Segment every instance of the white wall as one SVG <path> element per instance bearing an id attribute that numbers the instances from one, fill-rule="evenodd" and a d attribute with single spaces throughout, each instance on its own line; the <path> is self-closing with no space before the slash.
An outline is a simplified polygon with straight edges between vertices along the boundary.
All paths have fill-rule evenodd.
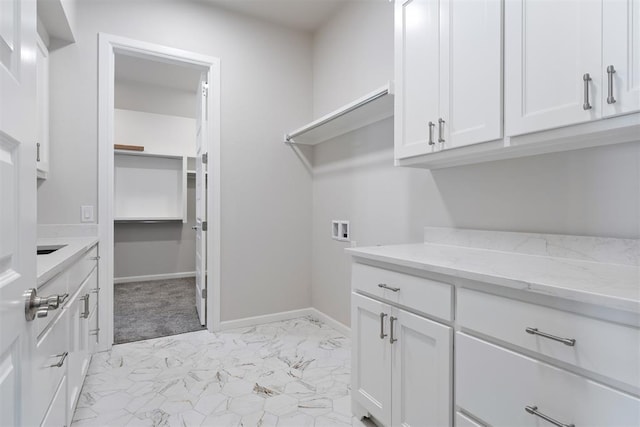
<path id="1" fill-rule="evenodd" d="M 116 108 L 181 117 L 196 118 L 196 110 L 195 93 L 193 93 L 182 90 L 154 85 L 141 84 L 140 82 L 122 81 L 116 81 L 115 88 L 115 104 Z"/>
<path id="2" fill-rule="evenodd" d="M 310 303 L 310 244 L 311 176 L 294 152 L 281 141 L 285 130 L 308 120 L 311 115 L 311 39 L 307 34 L 282 28 L 211 7 L 204 3 L 173 0 L 107 1 L 78 2 L 77 21 L 77 43 L 56 51 L 51 56 L 51 137 L 52 141 L 51 178 L 39 186 L 39 219 L 41 223 L 79 223 L 80 205 L 97 205 L 97 32 L 103 32 L 215 56 L 221 58 L 221 163 L 222 259 L 221 320 L 228 320 L 308 307 Z"/>
<path id="3" fill-rule="evenodd" d="M 422 226 L 428 225 L 529 232 L 556 233 L 633 238 L 640 238 L 640 142 L 628 144 L 432 171 L 393 167 L 393 121 L 387 120 L 316 146 L 313 155 L 313 221 L 312 306 L 345 324 L 349 325 L 350 259 L 342 250 L 347 244 L 330 240 L 330 219 L 346 219 L 351 221 L 352 235 L 358 246 L 422 241 Z M 318 116 L 364 94 L 392 78 L 393 52 L 393 5 L 385 0 L 350 3 L 314 36 L 314 117 Z"/>

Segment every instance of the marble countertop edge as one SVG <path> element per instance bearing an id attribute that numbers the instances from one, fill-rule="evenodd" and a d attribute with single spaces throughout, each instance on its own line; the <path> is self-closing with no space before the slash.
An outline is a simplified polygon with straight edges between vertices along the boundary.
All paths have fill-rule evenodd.
<path id="1" fill-rule="evenodd" d="M 37 242 L 38 246 L 49 246 L 64 245 L 66 246 L 50 254 L 37 256 L 37 287 L 41 286 L 56 276 L 67 268 L 80 258 L 87 251 L 98 242 L 98 238 L 94 236 L 90 237 L 66 237 L 44 238 L 39 238 Z"/>
<path id="2" fill-rule="evenodd" d="M 640 314 L 640 271 L 638 267 L 559 258 L 456 246 L 416 243 L 417 244 L 351 248 L 345 248 L 346 252 L 354 257 L 450 276 L 456 278 L 482 282 L 504 287 L 592 304 Z M 514 260 L 524 265 L 535 264 L 558 265 L 556 272 L 543 271 L 535 279 L 537 265 L 532 267 L 529 272 L 496 272 L 488 261 L 507 263 Z M 445 251 L 445 256 L 430 256 L 429 251 Z M 573 278 L 562 279 L 562 274 L 575 274 Z M 637 283 L 637 288 L 633 288 L 634 279 Z M 482 271 L 485 265 L 487 270 Z"/>

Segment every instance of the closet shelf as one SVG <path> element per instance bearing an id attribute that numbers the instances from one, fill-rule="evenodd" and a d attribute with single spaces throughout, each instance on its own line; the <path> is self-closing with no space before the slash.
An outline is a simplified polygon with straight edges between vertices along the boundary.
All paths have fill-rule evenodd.
<path id="1" fill-rule="evenodd" d="M 119 218 L 117 217 L 113 220 L 118 223 L 150 223 L 173 222 L 183 222 L 183 217 L 142 217 L 138 218 L 134 217 L 127 217 Z"/>
<path id="2" fill-rule="evenodd" d="M 384 86 L 357 99 L 318 119 L 286 134 L 284 143 L 293 144 L 315 145 L 346 133 L 363 127 L 389 117 L 393 116 L 393 98 L 392 81 Z"/>

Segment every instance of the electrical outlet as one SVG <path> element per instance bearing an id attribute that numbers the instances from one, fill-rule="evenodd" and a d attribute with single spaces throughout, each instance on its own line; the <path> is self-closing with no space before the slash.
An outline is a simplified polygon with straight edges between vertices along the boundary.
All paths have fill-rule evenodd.
<path id="1" fill-rule="evenodd" d="M 85 223 L 89 223 L 94 222 L 94 207 L 91 205 L 87 205 L 85 206 L 81 206 L 81 222 Z"/>

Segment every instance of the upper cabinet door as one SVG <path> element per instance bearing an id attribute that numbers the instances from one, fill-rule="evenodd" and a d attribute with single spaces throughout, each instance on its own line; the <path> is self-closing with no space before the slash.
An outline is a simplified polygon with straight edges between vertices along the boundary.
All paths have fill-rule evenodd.
<path id="1" fill-rule="evenodd" d="M 640 0 L 605 0 L 603 6 L 603 61 L 602 65 L 604 94 L 602 98 L 603 116 L 609 116 L 632 112 L 640 110 Z"/>
<path id="2" fill-rule="evenodd" d="M 437 151 L 437 123 L 439 115 L 440 91 L 440 26 L 441 20 L 439 0 L 397 0 L 395 4 L 395 82 L 396 86 L 395 101 L 395 158 L 400 159 Z M 429 145 L 430 133 L 433 144 Z"/>
<path id="3" fill-rule="evenodd" d="M 505 3 L 505 127 L 507 136 L 516 135 L 564 126 L 601 118 L 602 76 L 602 0 L 566 0 L 560 1 L 538 0 L 512 0 Z"/>
<path id="4" fill-rule="evenodd" d="M 443 93 L 441 104 L 441 117 L 445 123 L 438 123 L 438 139 L 443 148 L 453 148 L 502 138 L 502 0 L 447 0 L 442 2 L 443 16 L 447 18 L 447 25 L 443 25 L 441 72 L 441 86 Z"/>

